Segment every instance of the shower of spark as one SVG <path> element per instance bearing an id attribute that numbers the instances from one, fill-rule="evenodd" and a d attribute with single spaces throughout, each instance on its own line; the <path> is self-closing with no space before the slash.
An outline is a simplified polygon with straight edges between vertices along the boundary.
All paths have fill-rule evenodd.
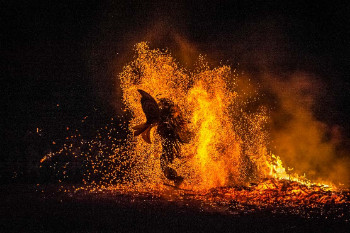
<path id="1" fill-rule="evenodd" d="M 262 107 L 255 111 L 247 112 L 243 111 L 248 102 L 239 96 L 236 83 L 240 76 L 228 66 L 222 66 L 211 69 L 202 57 L 199 58 L 197 67 L 194 71 L 190 72 L 180 66 L 168 51 L 163 51 L 156 49 L 150 49 L 147 43 L 143 42 L 135 45 L 136 55 L 133 61 L 127 65 L 119 76 L 123 93 L 123 97 L 126 108 L 130 111 L 133 117 L 130 123 L 130 128 L 145 121 L 145 117 L 140 102 L 140 96 L 136 89 L 142 89 L 159 99 L 166 98 L 171 100 L 180 107 L 187 119 L 192 136 L 190 143 L 181 145 L 181 159 L 176 160 L 174 166 L 185 178 L 185 185 L 195 189 L 204 189 L 256 182 L 261 179 L 271 177 L 279 179 L 288 179 L 305 183 L 309 182 L 296 175 L 287 173 L 279 157 L 270 153 L 267 147 L 268 143 L 267 132 L 264 127 L 268 120 L 266 108 Z M 164 178 L 160 168 L 159 157 L 161 153 L 160 139 L 158 134 L 153 132 L 151 146 L 138 138 L 131 139 L 130 144 L 133 149 L 129 155 L 135 163 L 131 176 L 142 182 L 157 184 L 163 182 Z"/>
<path id="2" fill-rule="evenodd" d="M 181 187 L 187 190 L 208 195 L 208 190 L 216 190 L 216 193 L 224 192 L 224 197 L 238 197 L 242 199 L 260 193 L 269 193 L 273 184 L 277 191 L 290 190 L 289 196 L 303 193 L 301 186 L 311 190 L 323 190 L 319 195 L 330 190 L 335 190 L 335 186 L 312 182 L 285 169 L 280 158 L 269 151 L 266 125 L 268 121 L 268 109 L 262 106 L 253 111 L 245 110 L 251 101 L 258 101 L 256 95 L 250 99 L 242 95 L 238 88 L 239 74 L 228 66 L 210 68 L 203 57 L 199 57 L 196 69 L 189 71 L 180 66 L 167 50 L 150 49 L 148 43 L 142 42 L 135 45 L 135 57 L 118 76 L 121 82 L 125 110 L 132 118 L 126 121 L 124 115 L 99 130 L 95 139 L 87 141 L 78 133 L 67 139 L 67 143 L 57 152 L 47 154 L 41 161 L 42 166 L 51 162 L 51 167 L 57 169 L 60 183 L 69 176 L 72 163 L 80 163 L 83 186 L 77 187 L 75 191 L 83 189 L 91 192 L 109 190 L 140 191 L 145 190 L 159 192 L 166 189 L 164 183 L 168 182 L 161 169 L 160 156 L 162 152 L 161 139 L 153 128 L 151 132 L 151 144 L 146 143 L 141 137 L 134 137 L 131 128 L 146 121 L 140 101 L 141 97 L 137 89 L 143 89 L 158 100 L 162 98 L 169 99 L 179 106 L 187 122 L 191 136 L 190 142 L 181 144 L 181 155 L 172 165 L 185 180 Z M 343 203 L 345 199 L 339 196 L 329 196 L 333 201 Z M 71 160 L 66 159 L 64 163 L 55 158 L 71 156 Z M 231 187 L 247 187 L 242 191 Z M 284 200 L 285 192 L 278 200 Z M 254 190 L 253 194 L 245 190 Z M 114 137 L 119 134 L 124 136 Z"/>

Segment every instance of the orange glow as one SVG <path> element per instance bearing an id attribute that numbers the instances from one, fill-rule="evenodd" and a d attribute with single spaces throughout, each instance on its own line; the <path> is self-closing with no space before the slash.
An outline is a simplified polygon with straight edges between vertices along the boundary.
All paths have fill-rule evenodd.
<path id="1" fill-rule="evenodd" d="M 109 133 L 114 129 L 132 132 L 132 127 L 145 122 L 145 118 L 140 101 L 141 97 L 137 90 L 141 89 L 147 92 L 157 100 L 161 98 L 168 98 L 178 105 L 184 116 L 189 123 L 188 127 L 192 135 L 190 142 L 181 146 L 181 158 L 177 158 L 172 165 L 185 180 L 181 187 L 194 193 L 192 198 L 212 203 L 234 200 L 243 204 L 265 206 L 281 203 L 290 206 L 302 204 L 318 205 L 331 202 L 345 203 L 345 196 L 335 192 L 335 186 L 312 182 L 303 176 L 292 173 L 293 169 L 286 169 L 283 165 L 280 157 L 271 153 L 268 147 L 268 133 L 265 126 L 268 121 L 268 109 L 262 105 L 254 111 L 245 111 L 249 98 L 238 86 L 240 76 L 227 65 L 211 69 L 203 58 L 199 57 L 197 69 L 189 71 L 179 65 L 169 52 L 151 48 L 144 42 L 135 45 L 136 54 L 133 61 L 126 65 L 118 77 L 123 91 L 124 111 L 131 114 L 131 121 L 117 126 L 111 125 L 101 128 L 95 139 L 86 142 L 76 135 L 67 138 L 67 142 L 58 152 L 46 154 L 40 162 L 44 162 L 59 154 L 69 154 L 84 161 L 86 166 L 83 182 L 85 186 L 76 188 L 75 191 L 84 190 L 91 192 L 109 191 L 146 193 L 151 192 L 155 195 L 165 195 L 168 189 L 163 183 L 169 182 L 164 176 L 160 166 L 160 156 L 162 152 L 160 137 L 153 128 L 151 132 L 152 145 L 147 143 L 140 137 L 133 137 L 131 132 L 125 141 L 113 138 Z M 253 92 L 248 86 L 246 90 Z M 64 169 L 70 164 L 66 163 Z M 175 198 L 168 195 L 169 199 Z M 124 127 L 129 127 L 129 131 Z"/>
<path id="2" fill-rule="evenodd" d="M 119 75 L 123 92 L 125 106 L 129 109 L 133 116 L 130 127 L 137 125 L 145 121 L 145 117 L 141 107 L 138 89 L 144 90 L 157 98 L 167 98 L 179 105 L 190 124 L 190 128 L 194 135 L 190 143 L 181 147 L 183 160 L 178 160 L 174 165 L 185 178 L 185 185 L 194 189 L 206 189 L 237 184 L 243 184 L 265 178 L 285 179 L 310 184 L 306 179 L 286 172 L 279 157 L 270 153 L 267 147 L 267 133 L 264 127 L 268 119 L 266 109 L 262 107 L 252 114 L 243 111 L 245 103 L 239 95 L 235 84 L 239 76 L 227 66 L 223 66 L 212 69 L 207 65 L 203 58 L 199 56 L 198 67 L 194 71 L 190 72 L 179 66 L 168 51 L 151 50 L 146 42 L 135 45 L 136 57 L 129 65 L 125 66 L 123 72 Z M 138 138 L 130 139 L 134 149 L 131 153 L 136 166 L 131 176 L 139 180 L 145 180 L 149 183 L 157 184 L 165 181 L 159 166 L 159 157 L 161 153 L 160 139 L 157 134 L 153 133 L 153 144 L 149 145 Z"/>

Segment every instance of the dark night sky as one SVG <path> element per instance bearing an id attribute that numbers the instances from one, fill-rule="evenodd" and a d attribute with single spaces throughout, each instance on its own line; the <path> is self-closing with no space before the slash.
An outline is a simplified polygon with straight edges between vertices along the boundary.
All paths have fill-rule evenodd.
<path id="1" fill-rule="evenodd" d="M 161 22 L 169 28 L 181 33 L 203 53 L 217 60 L 230 60 L 233 64 L 240 63 L 243 70 L 259 73 L 260 64 L 254 60 L 256 51 L 272 59 L 267 64 L 267 68 L 277 72 L 289 72 L 295 70 L 303 70 L 315 73 L 326 85 L 317 114 L 324 121 L 330 124 L 338 124 L 349 132 L 350 95 L 349 12 L 350 4 L 346 1 L 335 1 L 311 3 L 304 1 L 263 1 L 256 3 L 249 1 L 196 1 L 174 1 L 174 4 L 157 1 L 110 1 L 106 2 L 98 1 L 17 1 L 13 0 L 2 4 L 2 53 L 5 57 L 2 63 L 2 75 L 5 79 L 4 83 L 2 116 L 5 136 L 11 141 L 21 138 L 25 132 L 39 127 L 48 130 L 60 130 L 60 126 L 73 125 L 86 115 L 93 114 L 95 107 L 101 112 L 99 118 L 113 115 L 114 75 L 113 63 L 119 54 L 127 53 L 132 50 L 132 43 L 143 39 L 141 34 L 157 22 Z M 277 48 L 282 50 L 282 56 L 276 55 L 270 45 L 276 40 L 280 41 Z M 159 44 L 171 47 L 171 43 L 167 44 L 168 37 Z"/>

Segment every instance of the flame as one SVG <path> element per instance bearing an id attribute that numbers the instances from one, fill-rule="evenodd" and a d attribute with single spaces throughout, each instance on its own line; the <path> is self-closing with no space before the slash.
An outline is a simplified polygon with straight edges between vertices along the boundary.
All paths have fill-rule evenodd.
<path id="1" fill-rule="evenodd" d="M 131 121 L 127 123 L 123 117 L 114 120 L 98 131 L 95 139 L 84 140 L 79 132 L 67 138 L 62 148 L 55 152 L 50 152 L 41 159 L 41 166 L 50 165 L 55 171 L 62 191 L 78 195 L 101 193 L 98 199 L 108 196 L 114 198 L 118 195 L 130 195 L 133 201 L 139 199 L 143 201 L 164 199 L 184 205 L 200 205 L 200 210 L 217 211 L 233 214 L 244 214 L 255 211 L 264 210 L 283 213 L 294 213 L 308 218 L 316 213 L 316 217 L 323 216 L 325 206 L 333 206 L 332 212 L 327 212 L 326 218 L 333 215 L 340 219 L 350 218 L 343 210 L 349 203 L 350 192 L 329 184 L 312 182 L 304 176 L 292 173 L 293 169 L 285 168 L 280 157 L 269 152 L 266 124 L 269 120 L 267 107 L 261 106 L 253 110 L 248 107 L 257 97 L 250 86 L 242 86 L 246 81 L 227 65 L 211 69 L 200 55 L 196 70 L 189 71 L 181 67 L 167 50 L 163 51 L 156 49 L 150 49 L 147 43 L 143 42 L 135 45 L 136 54 L 133 61 L 126 65 L 119 75 L 126 112 L 131 113 Z M 140 102 L 140 96 L 137 89 L 145 90 L 158 100 L 162 98 L 168 98 L 178 105 L 186 119 L 191 136 L 190 142 L 181 145 L 181 158 L 176 159 L 172 165 L 185 180 L 180 189 L 170 188 L 163 183 L 168 182 L 161 171 L 160 156 L 162 152 L 160 136 L 152 128 L 151 137 L 152 144 L 145 143 L 141 137 L 134 137 L 131 133 L 133 127 L 146 121 Z M 63 182 L 69 177 L 75 161 L 80 166 L 83 184 L 68 186 Z M 115 138 L 117 133 L 122 134 L 129 132 L 127 137 Z M 62 161 L 55 159 L 58 154 L 66 157 Z M 84 117 L 83 122 L 88 118 Z"/>
<path id="2" fill-rule="evenodd" d="M 145 122 L 145 117 L 141 107 L 139 94 L 136 89 L 141 89 L 146 91 L 156 98 L 168 98 L 178 105 L 190 123 L 188 127 L 193 134 L 192 140 L 187 144 L 183 144 L 181 150 L 182 159 L 176 160 L 174 166 L 186 179 L 186 184 L 193 189 L 208 189 L 216 187 L 252 182 L 262 178 L 272 177 L 278 179 L 288 179 L 294 181 L 306 180 L 296 175 L 288 174 L 279 157 L 270 153 L 267 147 L 267 132 L 264 126 L 268 120 L 266 108 L 261 107 L 254 112 L 244 112 L 247 101 L 245 97 L 238 94 L 236 82 L 240 76 L 228 66 L 223 66 L 211 69 L 205 61 L 203 57 L 199 57 L 197 68 L 190 72 L 180 66 L 167 50 L 150 49 L 148 43 L 142 42 L 135 45 L 136 56 L 133 61 L 127 65 L 119 76 L 123 93 L 123 99 L 126 107 L 131 113 L 133 117 L 129 127 Z M 131 156 L 135 162 L 135 166 L 131 175 L 140 181 L 145 179 L 149 183 L 157 184 L 164 181 L 159 163 L 159 157 L 161 153 L 160 139 L 157 133 L 152 133 L 153 145 L 148 145 L 139 138 L 130 138 L 133 149 Z"/>
<path id="3" fill-rule="evenodd" d="M 210 68 L 203 57 L 199 57 L 196 68 L 190 71 L 180 66 L 167 50 L 151 49 L 145 41 L 135 45 L 135 56 L 132 62 L 126 65 L 118 76 L 123 93 L 123 101 L 126 109 L 132 116 L 131 121 L 127 123 L 121 119 L 118 127 L 107 125 L 99 131 L 95 139 L 89 140 L 82 139 L 80 133 L 66 138 L 67 142 L 58 152 L 50 152 L 41 159 L 42 164 L 53 159 L 56 155 L 73 156 L 76 162 L 83 161 L 83 183 L 90 191 L 114 189 L 122 183 L 127 190 L 139 190 L 150 188 L 158 191 L 164 189 L 163 183 L 168 182 L 161 171 L 160 162 L 160 156 L 162 152 L 160 136 L 152 128 L 151 137 L 152 145 L 143 141 L 141 137 L 134 137 L 129 133 L 126 140 L 116 139 L 111 136 L 111 132 L 118 134 L 117 130 L 132 132 L 132 127 L 146 121 L 140 102 L 141 96 L 136 89 L 141 89 L 149 93 L 158 100 L 162 98 L 168 98 L 179 106 L 191 132 L 191 141 L 181 145 L 181 157 L 176 159 L 172 165 L 185 180 L 183 187 L 200 192 L 204 192 L 214 188 L 243 186 L 248 187 L 255 183 L 260 184 L 253 189 L 257 192 L 262 192 L 275 183 L 272 179 L 277 180 L 283 186 L 283 181 L 294 182 L 290 187 L 297 187 L 295 183 L 312 189 L 316 186 L 326 191 L 336 189 L 334 185 L 321 183 L 313 183 L 304 176 L 292 173 L 292 169 L 285 168 L 280 157 L 271 153 L 268 147 L 268 133 L 265 126 L 268 121 L 268 109 L 262 105 L 254 110 L 248 108 L 249 104 L 259 98 L 253 93 L 251 86 L 244 86 L 243 92 L 240 83 L 245 83 L 237 72 L 228 66 Z M 58 175 L 64 178 L 69 176 L 67 172 L 58 170 Z M 59 168 L 59 162 L 55 159 L 53 169 Z M 71 167 L 72 163 L 68 162 L 64 164 L 63 169 Z M 263 182 L 267 180 L 272 182 Z"/>

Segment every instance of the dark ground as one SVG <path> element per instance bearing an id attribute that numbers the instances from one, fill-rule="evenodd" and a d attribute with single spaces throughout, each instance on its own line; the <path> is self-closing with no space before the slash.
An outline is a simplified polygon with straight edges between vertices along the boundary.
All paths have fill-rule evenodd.
<path id="1" fill-rule="evenodd" d="M 2 197 L 0 231 L 5 232 L 347 232 L 350 226 L 349 222 L 343 222 L 321 218 L 306 219 L 302 217 L 288 214 L 276 214 L 266 211 L 234 216 L 216 212 L 205 212 L 200 209 L 174 202 L 151 198 L 150 196 L 134 196 L 117 194 L 113 196 L 80 195 L 71 196 L 51 191 L 55 188 L 48 188 L 44 194 L 36 191 L 37 187 L 33 185 L 18 185 L 1 185 Z"/>

